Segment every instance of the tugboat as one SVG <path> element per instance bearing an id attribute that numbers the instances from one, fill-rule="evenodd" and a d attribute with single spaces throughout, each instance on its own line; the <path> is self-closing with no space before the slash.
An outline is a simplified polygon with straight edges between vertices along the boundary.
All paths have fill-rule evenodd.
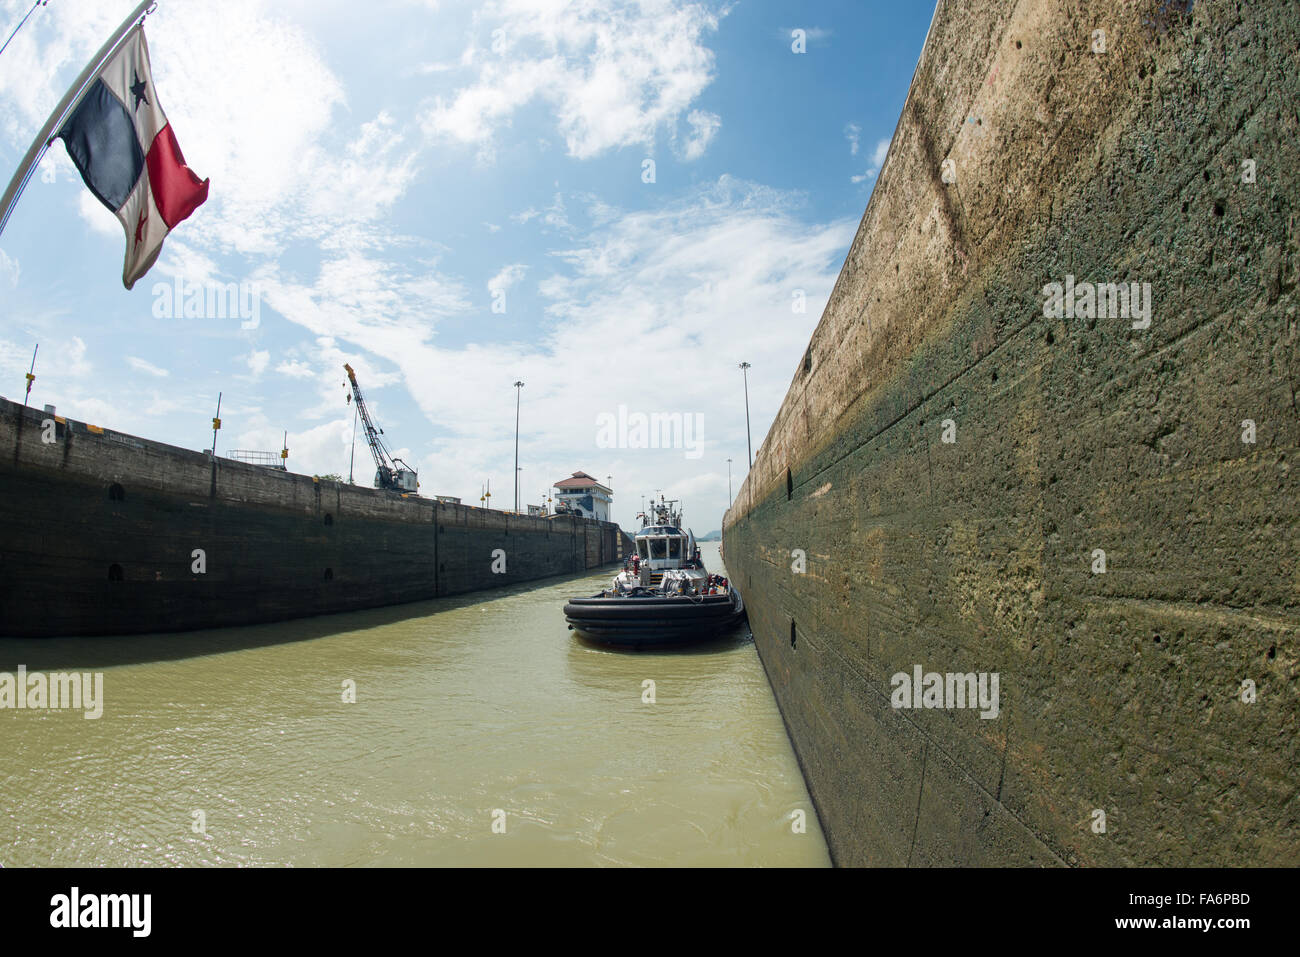
<path id="1" fill-rule="evenodd" d="M 570 628 L 589 640 L 621 647 L 660 647 L 706 640 L 731 630 L 744 619 L 745 611 L 739 591 L 724 577 L 706 571 L 692 531 L 683 532 L 678 500 L 665 500 L 662 495 L 660 501 L 638 516 L 643 523 L 635 538 L 635 550 L 609 588 L 590 598 L 574 598 L 563 607 Z"/>

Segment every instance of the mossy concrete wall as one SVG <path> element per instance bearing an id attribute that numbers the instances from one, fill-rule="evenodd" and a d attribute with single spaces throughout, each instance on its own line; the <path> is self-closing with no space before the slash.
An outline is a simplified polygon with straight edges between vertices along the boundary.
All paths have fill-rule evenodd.
<path id="1" fill-rule="evenodd" d="M 1300 619 L 1300 497 L 1292 473 L 1300 444 L 1296 295 L 1300 190 L 1300 6 L 1291 2 L 984 2 L 940 3 L 879 180 L 837 283 L 777 418 L 723 527 L 726 561 L 747 602 L 754 635 L 837 863 L 855 865 L 1252 865 L 1300 863 L 1297 636 Z M 1000 710 L 991 720 L 970 709 L 894 707 L 892 675 L 925 672 L 999 674 Z M 1052 315 L 1045 286 L 1075 282 L 1151 284 L 1151 318 Z"/>
<path id="2" fill-rule="evenodd" d="M 60 418 L 0 398 L 0 637 L 123 634 L 248 624 L 429 599 L 579 572 L 620 561 L 632 542 L 617 525 L 565 516 L 531 517 L 412 497 L 246 464 Z"/>

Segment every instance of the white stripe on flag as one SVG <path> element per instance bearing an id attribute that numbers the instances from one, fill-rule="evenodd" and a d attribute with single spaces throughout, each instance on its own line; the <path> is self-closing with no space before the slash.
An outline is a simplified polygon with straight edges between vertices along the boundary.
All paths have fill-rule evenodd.
<path id="1" fill-rule="evenodd" d="M 154 202 L 147 167 L 145 167 L 135 187 L 122 207 L 117 213 L 126 234 L 126 249 L 122 282 L 129 291 L 135 282 L 150 269 L 160 254 L 164 239 L 169 231 Z M 140 218 L 142 206 L 145 213 L 144 225 L 140 228 Z M 140 241 L 136 239 L 139 228 Z"/>
<path id="2" fill-rule="evenodd" d="M 99 73 L 100 78 L 123 104 L 133 120 L 142 152 L 147 155 L 157 134 L 167 123 L 153 84 L 147 47 L 142 24 L 134 29 L 120 49 Z M 131 89 L 139 84 L 143 84 L 143 98 L 138 99 Z"/>

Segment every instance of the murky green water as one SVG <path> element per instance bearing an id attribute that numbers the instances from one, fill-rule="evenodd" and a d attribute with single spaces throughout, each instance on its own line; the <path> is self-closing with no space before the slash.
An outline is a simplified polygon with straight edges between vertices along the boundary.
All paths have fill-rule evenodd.
<path id="1" fill-rule="evenodd" d="M 125 639 L 0 640 L 0 671 L 103 671 L 104 715 L 89 721 L 76 711 L 0 710 L 0 863 L 7 865 L 827 865 L 827 849 L 756 652 L 743 627 L 735 638 L 687 652 L 627 653 L 587 646 L 568 632 L 560 609 L 566 597 L 596 592 L 609 576 L 602 574 L 410 606 L 250 628 Z M 703 545 L 706 564 L 718 571 L 717 545 Z M 794 833 L 792 813 L 806 811 L 807 833 Z M 355 703 L 343 702 L 346 681 L 355 682 Z M 654 704 L 644 702 L 646 680 L 654 682 Z"/>

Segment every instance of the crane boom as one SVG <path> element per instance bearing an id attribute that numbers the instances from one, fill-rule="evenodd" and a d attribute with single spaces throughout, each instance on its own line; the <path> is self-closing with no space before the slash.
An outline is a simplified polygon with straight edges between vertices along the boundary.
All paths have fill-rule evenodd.
<path id="1" fill-rule="evenodd" d="M 363 424 L 368 444 L 376 465 L 375 487 L 402 492 L 415 492 L 418 487 L 417 473 L 402 460 L 392 456 L 382 439 L 382 430 L 376 427 L 365 404 L 355 373 L 350 364 L 345 363 L 344 367 L 348 375 L 354 401 Z"/>

